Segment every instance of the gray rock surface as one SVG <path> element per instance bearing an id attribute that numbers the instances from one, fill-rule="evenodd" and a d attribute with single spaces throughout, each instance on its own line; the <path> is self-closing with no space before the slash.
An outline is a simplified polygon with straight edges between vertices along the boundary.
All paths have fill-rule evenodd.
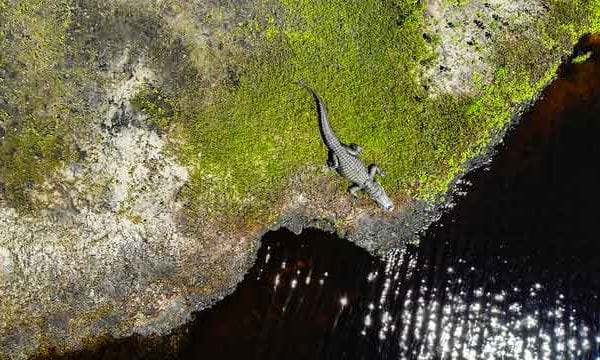
<path id="1" fill-rule="evenodd" d="M 548 13 L 544 1 L 532 0 L 522 0 L 508 1 L 500 0 L 478 1 L 460 1 L 428 0 L 425 7 L 426 36 L 430 38 L 437 56 L 435 61 L 425 72 L 425 78 L 429 85 L 431 94 L 450 94 L 467 95 L 477 92 L 477 83 L 484 84 L 490 82 L 495 69 L 494 56 L 497 43 L 509 37 L 527 37 L 541 41 L 536 26 L 537 21 Z"/>

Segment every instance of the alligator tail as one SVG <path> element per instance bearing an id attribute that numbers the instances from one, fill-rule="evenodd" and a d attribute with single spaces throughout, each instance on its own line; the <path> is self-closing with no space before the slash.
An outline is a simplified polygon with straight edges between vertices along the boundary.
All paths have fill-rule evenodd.
<path id="1" fill-rule="evenodd" d="M 295 83 L 304 88 L 311 93 L 315 101 L 317 109 L 319 122 L 319 126 L 322 138 L 326 146 L 330 149 L 335 151 L 342 148 L 341 143 L 333 130 L 330 125 L 327 110 L 325 104 L 321 98 L 316 92 L 316 91 L 309 86 L 302 80 L 299 80 Z"/>

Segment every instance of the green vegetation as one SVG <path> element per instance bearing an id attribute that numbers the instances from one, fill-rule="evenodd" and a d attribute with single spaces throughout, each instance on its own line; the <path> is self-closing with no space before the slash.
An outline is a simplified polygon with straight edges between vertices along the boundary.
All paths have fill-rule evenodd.
<path id="1" fill-rule="evenodd" d="M 263 31 L 266 37 L 262 56 L 258 56 L 241 77 L 236 88 L 218 88 L 217 102 L 207 108 L 191 126 L 186 159 L 194 168 L 189 196 L 201 207 L 208 205 L 219 212 L 232 209 L 234 215 L 245 215 L 262 208 L 276 196 L 286 177 L 308 164 L 322 165 L 325 154 L 319 135 L 314 107 L 309 95 L 292 83 L 298 79 L 303 79 L 317 89 L 328 103 L 334 127 L 344 141 L 361 143 L 366 150 L 367 159 L 379 162 L 388 172 L 395 183 L 407 183 L 406 179 L 433 170 L 433 166 L 421 167 L 411 161 L 419 161 L 423 165 L 436 156 L 419 157 L 414 153 L 420 142 L 432 142 L 435 130 L 430 128 L 425 138 L 419 135 L 414 116 L 423 111 L 419 101 L 424 95 L 415 82 L 418 62 L 428 57 L 419 28 L 421 20 L 419 6 L 376 1 L 363 2 L 327 1 L 298 2 L 284 1 L 285 25 L 277 25 L 275 18 L 268 20 Z M 454 127 L 442 117 L 435 119 L 447 127 Z M 410 149 L 410 155 L 401 153 L 398 149 Z M 408 117 L 398 116 L 408 113 Z"/>
<path id="2" fill-rule="evenodd" d="M 150 88 L 141 90 L 138 94 L 132 101 L 132 105 L 147 116 L 149 123 L 158 129 L 163 130 L 168 128 L 174 115 L 173 105 L 169 99 L 165 95 L 161 93 L 159 89 L 150 87 Z"/>
<path id="3" fill-rule="evenodd" d="M 131 44 L 135 55 L 143 47 L 164 80 L 145 89 L 132 101 L 134 106 L 148 115 L 151 124 L 176 140 L 171 150 L 191 169 L 190 183 L 183 194 L 193 209 L 203 209 L 214 216 L 253 217 L 264 215 L 272 201 L 278 198 L 289 176 L 311 165 L 323 165 L 326 153 L 319 137 L 314 106 L 309 95 L 292 83 L 301 78 L 317 90 L 327 102 L 333 126 L 344 141 L 362 144 L 366 162 L 377 162 L 389 175 L 381 181 L 389 192 L 429 199 L 442 194 L 467 159 L 481 153 L 490 142 L 490 136 L 505 127 L 516 105 L 532 98 L 555 73 L 547 66 L 566 53 L 581 34 L 600 29 L 600 0 L 549 0 L 550 16 L 541 18 L 535 31 L 541 35 L 542 42 L 526 36 L 508 39 L 496 49 L 497 70 L 492 83 L 480 86 L 478 96 L 461 98 L 449 96 L 429 97 L 419 81 L 421 68 L 435 57 L 423 38 L 423 2 L 408 0 L 263 0 L 253 3 L 252 16 L 231 20 L 231 9 L 214 8 L 202 18 L 216 29 L 224 22 L 231 22 L 231 28 L 211 32 L 211 41 L 202 42 L 201 30 L 194 26 L 193 6 L 171 0 L 156 8 L 122 4 L 85 6 L 65 0 L 8 2 L 0 0 L 0 129 L 11 129 L 0 141 L 0 197 L 22 208 L 31 208 L 26 192 L 74 156 L 72 130 L 80 127 L 82 117 L 76 110 L 87 108 L 78 97 L 74 79 L 92 80 L 89 72 L 65 66 L 65 58 L 80 56 L 81 63 L 91 63 L 100 48 L 115 54 Z M 250 48 L 237 44 L 248 40 Z M 460 6 L 468 2 L 453 0 Z"/>
<path id="4" fill-rule="evenodd" d="M 67 103 L 74 107 L 78 103 L 70 97 L 69 89 L 65 84 L 58 69 L 64 58 L 66 30 L 70 23 L 70 14 L 68 4 L 64 2 L 57 2 L 50 6 L 44 1 L 29 1 L 25 3 L 7 2 L 0 0 L 0 93 L 0 136 L 0 156 L 0 199 L 4 198 L 20 210 L 29 209 L 33 206 L 27 192 L 71 157 L 69 127 L 77 121 L 77 116 L 69 112 Z"/>
<path id="5" fill-rule="evenodd" d="M 413 1 L 316 1 L 282 0 L 285 17 L 282 25 L 275 15 L 263 24 L 253 24 L 264 36 L 263 52 L 248 66 L 237 87 L 222 87 L 215 89 L 216 102 L 202 110 L 190 127 L 185 159 L 194 168 L 187 195 L 200 207 L 207 207 L 220 214 L 227 212 L 237 216 L 256 213 L 277 196 L 285 178 L 307 165 L 323 165 L 325 150 L 319 138 L 314 107 L 308 94 L 294 85 L 293 80 L 303 79 L 320 93 L 327 103 L 334 128 L 343 140 L 363 144 L 365 161 L 378 163 L 389 174 L 382 182 L 389 191 L 430 199 L 443 193 L 451 180 L 460 171 L 465 160 L 482 152 L 490 142 L 490 136 L 505 127 L 516 105 L 532 99 L 556 71 L 547 67 L 570 50 L 578 36 L 590 28 L 592 17 L 585 17 L 598 2 L 550 1 L 551 15 L 538 22 L 538 30 L 545 42 L 536 42 L 525 37 L 510 40 L 499 46 L 497 60 L 498 68 L 493 83 L 480 87 L 480 94 L 472 98 L 444 96 L 431 99 L 417 82 L 420 64 L 426 64 L 432 57 L 422 37 L 422 5 Z"/>
<path id="6" fill-rule="evenodd" d="M 578 64 L 583 63 L 590 59 L 592 54 L 591 52 L 588 52 L 577 56 L 574 58 L 573 58 L 571 62 L 574 64 Z"/>
<path id="7" fill-rule="evenodd" d="M 472 147 L 462 154 L 460 163 L 483 152 L 490 141 L 490 136 L 505 127 L 512 114 L 514 106 L 531 100 L 555 75 L 559 59 L 571 54 L 572 48 L 582 34 L 600 31 L 600 0 L 579 0 L 575 1 L 553 0 L 549 2 L 549 15 L 538 20 L 535 31 L 543 41 L 532 39 L 525 31 L 521 37 L 504 40 L 497 46 L 495 60 L 498 67 L 493 80 L 490 84 L 481 87 L 481 94 L 469 100 L 465 115 L 480 124 Z M 451 171 L 447 176 L 448 181 L 455 172 Z M 551 68 L 548 64 L 555 64 Z"/>
<path id="8" fill-rule="evenodd" d="M 26 121 L 18 131 L 8 133 L 2 141 L 0 148 L 0 164 L 1 178 L 6 198 L 14 204 L 18 204 L 20 210 L 25 210 L 24 206 L 31 206 L 29 198 L 24 195 L 32 189 L 34 184 L 43 182 L 43 175 L 56 168 L 66 159 L 70 157 L 70 151 L 64 140 L 57 135 L 67 131 L 60 129 L 60 123 L 54 119 L 45 119 L 37 118 L 34 120 Z"/>

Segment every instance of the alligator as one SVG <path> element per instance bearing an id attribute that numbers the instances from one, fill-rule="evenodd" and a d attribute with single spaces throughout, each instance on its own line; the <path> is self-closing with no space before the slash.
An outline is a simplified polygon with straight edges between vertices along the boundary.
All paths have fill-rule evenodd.
<path id="1" fill-rule="evenodd" d="M 328 157 L 327 164 L 329 168 L 336 171 L 342 176 L 352 183 L 348 191 L 356 201 L 358 198 L 358 192 L 362 190 L 369 195 L 371 199 L 377 203 L 382 208 L 387 211 L 392 211 L 394 208 L 393 203 L 385 192 L 383 188 L 375 179 L 376 175 L 384 176 L 384 174 L 377 165 L 372 164 L 367 168 L 362 160 L 357 156 L 361 153 L 362 148 L 356 144 L 352 143 L 346 145 L 341 142 L 333 130 L 330 124 L 326 107 L 324 102 L 316 91 L 301 81 L 297 81 L 297 84 L 309 91 L 312 95 L 315 101 L 318 115 L 319 126 L 322 139 L 325 145 L 328 149 Z"/>

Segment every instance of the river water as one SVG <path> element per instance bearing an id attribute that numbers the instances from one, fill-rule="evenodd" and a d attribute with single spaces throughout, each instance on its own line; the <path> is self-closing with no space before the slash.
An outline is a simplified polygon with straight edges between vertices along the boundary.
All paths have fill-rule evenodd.
<path id="1" fill-rule="evenodd" d="M 389 253 L 385 259 L 377 259 L 354 245 L 333 235 L 310 229 L 297 236 L 285 230 L 268 233 L 263 239 L 256 263 L 234 293 L 209 310 L 196 314 L 193 322 L 175 331 L 173 336 L 161 338 L 131 338 L 108 342 L 97 349 L 64 355 L 63 358 L 142 359 L 164 358 L 235 359 L 600 359 L 600 239 L 596 227 L 600 221 L 600 164 L 600 42 L 594 39 L 579 47 L 579 52 L 591 51 L 591 59 L 581 64 L 563 64 L 558 77 L 545 91 L 536 104 L 508 134 L 490 163 L 471 173 L 458 185 L 456 203 L 424 235 L 419 247 L 411 247 Z"/>

